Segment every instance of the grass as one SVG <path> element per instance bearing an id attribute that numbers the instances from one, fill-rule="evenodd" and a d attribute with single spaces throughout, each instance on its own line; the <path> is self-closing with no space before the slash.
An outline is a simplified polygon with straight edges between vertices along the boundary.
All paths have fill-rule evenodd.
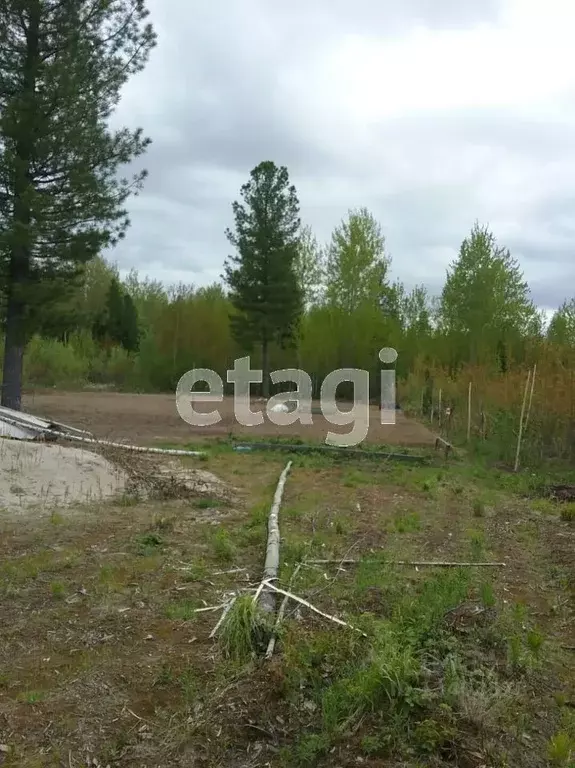
<path id="1" fill-rule="evenodd" d="M 213 553 L 216 559 L 223 563 L 230 563 L 233 561 L 236 554 L 236 547 L 229 533 L 225 528 L 221 527 L 210 538 L 210 542 Z"/>
<path id="2" fill-rule="evenodd" d="M 237 662 L 246 662 L 255 656 L 264 649 L 270 636 L 271 628 L 269 619 L 263 614 L 251 595 L 244 595 L 235 600 L 234 604 L 227 614 L 219 634 L 219 643 L 223 656 Z"/>
<path id="3" fill-rule="evenodd" d="M 0 679 L 3 712 L 9 720 L 5 766 L 27 768 L 87 764 L 86 743 L 97 763 L 147 765 L 243 765 L 248 759 L 279 768 L 307 766 L 398 765 L 439 768 L 460 764 L 537 768 L 549 765 L 570 768 L 573 760 L 572 679 L 569 646 L 573 611 L 571 526 L 560 521 L 562 506 L 532 496 L 533 479 L 463 462 L 449 466 L 340 462 L 317 455 L 297 456 L 286 486 L 281 512 L 280 585 L 288 585 L 297 563 L 307 558 L 336 559 L 334 565 L 302 567 L 290 588 L 322 610 L 360 628 L 365 636 L 289 603 L 272 660 L 263 660 L 272 625 L 247 592 L 240 592 L 261 579 L 269 509 L 285 454 L 236 453 L 225 445 L 210 451 L 210 470 L 240 488 L 238 499 L 225 505 L 211 498 L 96 507 L 94 515 L 7 525 L 0 543 L 0 588 L 4 597 L 0 644 L 7 660 Z M 392 560 L 483 560 L 487 557 L 508 562 L 506 569 L 419 569 L 393 566 Z M 195 609 L 221 605 L 232 593 L 239 596 L 214 640 L 209 637 L 222 612 Z M 195 511 L 214 507 L 222 512 L 217 526 Z M 337 568 L 344 555 L 360 562 Z"/>

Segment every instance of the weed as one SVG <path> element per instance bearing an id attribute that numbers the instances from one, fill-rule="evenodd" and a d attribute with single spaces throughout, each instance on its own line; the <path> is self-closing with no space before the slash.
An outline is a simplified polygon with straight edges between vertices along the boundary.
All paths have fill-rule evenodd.
<path id="1" fill-rule="evenodd" d="M 202 562 L 198 562 L 188 567 L 184 574 L 183 579 L 186 582 L 191 582 L 200 581 L 206 578 L 208 574 L 208 570 L 206 565 Z"/>
<path id="2" fill-rule="evenodd" d="M 54 510 L 53 510 L 50 515 L 50 520 L 51 524 L 55 526 L 59 526 L 63 524 L 64 520 L 64 518 L 61 514 Z"/>
<path id="3" fill-rule="evenodd" d="M 180 602 L 168 604 L 165 608 L 165 614 L 166 618 L 173 620 L 188 621 L 196 616 L 195 609 L 197 606 L 193 601 L 188 600 Z"/>
<path id="4" fill-rule="evenodd" d="M 479 531 L 470 531 L 470 559 L 475 562 L 479 561 L 483 558 L 485 545 L 485 538 L 483 533 Z"/>
<path id="5" fill-rule="evenodd" d="M 319 759 L 325 755 L 329 749 L 330 745 L 330 741 L 325 734 L 306 734 L 297 742 L 292 752 L 287 754 L 288 763 L 297 768 L 304 768 L 316 766 Z"/>
<path id="6" fill-rule="evenodd" d="M 211 544 L 215 557 L 220 561 L 226 563 L 233 561 L 236 553 L 236 548 L 228 532 L 225 528 L 220 527 L 212 537 Z"/>
<path id="7" fill-rule="evenodd" d="M 292 564 L 302 562 L 306 557 L 308 555 L 311 548 L 311 543 L 304 540 L 296 540 L 292 539 L 283 545 L 281 555 L 283 562 Z"/>
<path id="8" fill-rule="evenodd" d="M 456 730 L 453 724 L 452 712 L 448 705 L 442 704 L 439 710 L 440 714 L 444 715 L 445 719 L 428 718 L 423 720 L 416 725 L 413 732 L 414 745 L 418 752 L 431 755 L 436 754 L 446 747 L 446 745 L 452 741 L 456 734 Z"/>
<path id="9" fill-rule="evenodd" d="M 197 678 L 192 669 L 187 669 L 179 675 L 178 681 L 185 703 L 188 705 L 192 703 L 197 699 L 199 686 Z"/>
<path id="10" fill-rule="evenodd" d="M 155 518 L 153 525 L 153 528 L 161 532 L 169 532 L 173 531 L 174 527 L 174 520 L 170 518 L 160 516 Z"/>
<path id="11" fill-rule="evenodd" d="M 262 503 L 262 504 L 257 505 L 251 510 L 248 522 L 247 521 L 246 527 L 251 528 L 264 527 L 267 525 L 269 514 L 269 509 L 267 504 Z"/>
<path id="12" fill-rule="evenodd" d="M 19 694 L 18 699 L 23 702 L 29 704 L 35 704 L 44 701 L 46 694 L 41 691 L 33 691 L 27 691 Z"/>
<path id="13" fill-rule="evenodd" d="M 401 533 L 414 532 L 420 530 L 421 526 L 421 521 L 419 515 L 415 512 L 410 513 L 403 513 L 395 517 L 393 524 L 396 532 Z"/>
<path id="14" fill-rule="evenodd" d="M 158 687 L 162 687 L 171 685 L 174 681 L 174 674 L 172 669 L 169 665 L 163 664 L 154 681 L 153 685 Z"/>
<path id="15" fill-rule="evenodd" d="M 544 641 L 544 636 L 536 629 L 532 629 L 527 632 L 526 643 L 529 649 L 535 658 L 539 659 Z"/>
<path id="16" fill-rule="evenodd" d="M 483 500 L 479 499 L 475 499 L 473 503 L 473 516 L 479 518 L 484 517 L 485 513 L 485 505 Z"/>
<path id="17" fill-rule="evenodd" d="M 51 582 L 50 587 L 52 596 L 57 599 L 63 599 L 65 594 L 65 587 L 62 583 L 58 582 Z"/>
<path id="18" fill-rule="evenodd" d="M 492 586 L 489 582 L 485 582 L 481 584 L 479 591 L 480 593 L 480 598 L 482 603 L 485 608 L 490 608 L 495 606 L 496 602 L 494 591 Z"/>
<path id="19" fill-rule="evenodd" d="M 157 553 L 157 551 L 163 547 L 164 543 L 162 538 L 157 534 L 151 532 L 139 536 L 137 540 L 137 553 L 141 556 L 147 557 Z"/>
<path id="20" fill-rule="evenodd" d="M 575 522 L 575 503 L 568 503 L 570 504 L 565 504 L 561 511 L 560 516 L 562 521 L 573 523 L 571 522 Z"/>
<path id="21" fill-rule="evenodd" d="M 219 643 L 224 657 L 240 662 L 245 662 L 264 648 L 269 638 L 271 629 L 269 621 L 251 595 L 245 595 L 238 598 L 228 613 L 219 633 Z"/>
<path id="22" fill-rule="evenodd" d="M 549 761 L 552 765 L 557 766 L 566 767 L 571 765 L 570 761 L 575 750 L 575 743 L 568 733 L 561 731 L 553 736 L 549 741 L 547 749 L 547 753 Z"/>
<path id="23" fill-rule="evenodd" d="M 127 493 L 127 492 L 120 495 L 117 501 L 118 505 L 125 508 L 137 506 L 141 501 L 140 496 L 136 493 Z"/>
<path id="24" fill-rule="evenodd" d="M 364 485 L 369 485 L 374 483 L 374 478 L 372 474 L 359 470 L 351 470 L 346 472 L 343 479 L 343 486 L 352 488 Z"/>
<path id="25" fill-rule="evenodd" d="M 193 506 L 198 509 L 212 509 L 221 506 L 220 502 L 216 499 L 209 497 L 205 498 L 200 498 L 193 501 Z"/>

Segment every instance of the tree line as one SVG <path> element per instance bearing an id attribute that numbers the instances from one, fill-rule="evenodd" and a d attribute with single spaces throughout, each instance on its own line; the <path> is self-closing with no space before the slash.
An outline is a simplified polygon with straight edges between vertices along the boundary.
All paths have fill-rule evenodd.
<path id="1" fill-rule="evenodd" d="M 547 328 L 533 301 L 519 264 L 488 228 L 476 223 L 464 238 L 439 296 L 430 296 L 423 284 L 409 289 L 391 277 L 391 262 L 382 226 L 366 207 L 349 211 L 326 243 L 319 243 L 310 227 L 302 222 L 297 191 L 286 168 L 266 160 L 255 167 L 232 204 L 227 235 L 231 248 L 220 282 L 206 287 L 180 285 L 167 287 L 133 272 L 125 279 L 101 255 L 122 240 L 129 226 L 125 202 L 142 188 L 147 171 L 121 175 L 131 162 L 144 154 L 150 142 L 141 129 L 112 128 L 110 120 L 127 79 L 144 67 L 157 40 L 143 0 L 68 0 L 8 0 L 0 5 L 0 319 L 3 328 L 2 405 L 20 409 L 22 385 L 111 386 L 139 391 L 173 391 L 181 374 L 193 367 L 210 367 L 224 376 L 236 357 L 249 353 L 264 372 L 263 395 L 270 393 L 270 369 L 300 366 L 312 376 L 316 396 L 325 375 L 335 368 L 357 367 L 369 370 L 375 391 L 379 383 L 379 351 L 384 345 L 398 349 L 397 373 L 406 399 L 420 402 L 422 413 L 431 413 L 438 384 L 453 398 L 469 378 L 485 381 L 485 398 L 524 367 L 546 363 L 545 380 L 553 384 L 545 405 L 561 400 L 555 411 L 562 423 L 575 424 L 571 374 L 575 344 L 575 299 L 566 298 Z M 516 404 L 518 386 L 510 389 Z"/>
<path id="2" fill-rule="evenodd" d="M 476 223 L 461 244 L 458 256 L 449 268 L 441 295 L 432 298 L 423 284 L 407 290 L 401 282 L 390 278 L 391 263 L 381 225 L 367 208 L 352 210 L 335 228 L 328 243 L 320 244 L 309 226 L 301 225 L 296 192 L 285 169 L 266 161 L 255 168 L 241 192 L 242 202 L 232 203 L 233 226 L 227 234 L 236 251 L 225 265 L 221 282 L 203 288 L 182 284 L 167 287 L 133 271 L 122 281 L 116 266 L 97 256 L 83 267 L 83 279 L 59 301 L 39 327 L 29 354 L 29 380 L 42 384 L 42 367 L 34 369 L 34 356 L 45 342 L 58 355 L 63 378 L 69 378 L 64 358 L 83 361 L 70 367 L 82 381 L 146 391 L 173 391 L 180 376 L 192 367 L 210 367 L 223 377 L 238 356 L 251 353 L 253 364 L 269 369 L 299 366 L 311 374 L 318 394 L 322 379 L 334 368 L 359 367 L 373 372 L 372 382 L 377 395 L 380 347 L 391 346 L 398 350 L 397 372 L 402 381 L 414 373 L 441 369 L 454 380 L 466 366 L 482 366 L 496 377 L 531 361 L 546 346 L 552 345 L 563 363 L 575 348 L 575 300 L 565 301 L 548 325 L 533 302 L 519 265 L 488 229 Z M 269 210 L 278 214 L 277 223 L 264 217 Z M 57 369 L 48 378 L 57 380 Z"/>

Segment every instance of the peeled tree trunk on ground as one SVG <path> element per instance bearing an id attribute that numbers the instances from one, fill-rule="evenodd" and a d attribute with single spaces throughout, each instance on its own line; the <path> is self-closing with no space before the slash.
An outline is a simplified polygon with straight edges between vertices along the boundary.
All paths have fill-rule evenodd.
<path id="1" fill-rule="evenodd" d="M 143 153 L 149 143 L 140 129 L 111 131 L 107 124 L 119 97 L 120 90 L 130 75 L 142 69 L 156 40 L 142 0 L 67 0 L 0 0 L 0 265 L 5 343 L 1 404 L 20 410 L 24 351 L 27 342 L 85 264 L 103 249 L 123 237 L 129 223 L 123 203 L 139 189 L 146 175 L 144 171 L 126 180 L 118 176 L 119 167 Z"/>

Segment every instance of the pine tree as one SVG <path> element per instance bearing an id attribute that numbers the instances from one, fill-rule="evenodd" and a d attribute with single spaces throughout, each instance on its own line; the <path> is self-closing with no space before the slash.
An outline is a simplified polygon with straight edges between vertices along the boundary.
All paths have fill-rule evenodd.
<path id="1" fill-rule="evenodd" d="M 233 336 L 244 349 L 251 349 L 256 342 L 262 347 L 263 397 L 269 396 L 269 345 L 274 341 L 284 347 L 294 342 L 302 309 L 303 299 L 295 268 L 299 244 L 299 204 L 295 188 L 290 182 L 286 167 L 277 167 L 272 161 L 264 161 L 252 170 L 249 181 L 241 187 L 242 203 L 236 201 L 232 204 L 236 228 L 225 230 L 228 239 L 238 252 L 225 265 L 225 280 L 230 290 L 230 298 L 236 312 L 231 317 Z"/>
<path id="2" fill-rule="evenodd" d="M 140 338 L 139 319 L 137 309 L 132 298 L 128 293 L 124 293 L 123 299 L 122 322 L 122 335 L 120 341 L 123 348 L 128 352 L 132 353 L 138 351 Z"/>
<path id="3" fill-rule="evenodd" d="M 137 309 L 130 295 L 124 291 L 117 278 L 113 277 L 111 281 L 107 292 L 105 306 L 95 322 L 92 329 L 93 337 L 100 343 L 109 348 L 114 345 L 122 346 L 127 352 L 134 352 L 138 350 L 139 344 L 139 321 Z"/>
<path id="4" fill-rule="evenodd" d="M 76 275 L 81 265 L 123 236 L 129 223 L 123 203 L 139 189 L 146 175 L 144 170 L 128 180 L 118 177 L 119 168 L 144 152 L 149 142 L 140 129 L 112 131 L 107 123 L 118 101 L 121 88 L 131 75 L 142 69 L 156 40 L 142 0 L 1 0 L 0 5 L 0 270 L 3 281 L 3 317 L 5 329 L 2 405 L 20 409 L 23 353 L 30 335 L 38 329 L 51 304 L 58 301 L 62 288 Z"/>

